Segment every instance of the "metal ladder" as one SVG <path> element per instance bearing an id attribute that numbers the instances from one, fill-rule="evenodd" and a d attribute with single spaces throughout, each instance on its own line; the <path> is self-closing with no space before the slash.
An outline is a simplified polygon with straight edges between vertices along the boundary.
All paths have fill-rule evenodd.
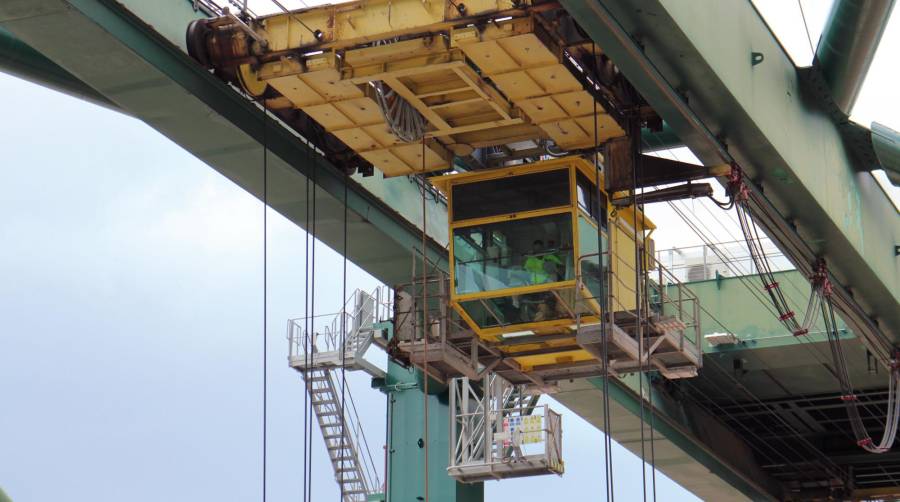
<path id="1" fill-rule="evenodd" d="M 341 405 L 342 399 L 340 386 L 333 377 L 331 370 L 324 368 L 315 368 L 303 373 L 312 408 L 317 420 L 344 502 L 366 502 L 368 494 L 380 489 L 373 465 L 368 470 L 360 456 L 360 448 L 364 448 L 370 464 L 371 459 L 361 431 L 353 402 L 349 394 L 345 395 L 343 411 Z"/>
<path id="2" fill-rule="evenodd" d="M 369 495 L 380 492 L 383 488 L 350 391 L 341 368 L 348 371 L 361 370 L 373 376 L 385 376 L 382 371 L 364 359 L 363 355 L 372 343 L 374 335 L 374 323 L 391 310 L 385 305 L 391 294 L 384 288 L 380 288 L 371 293 L 359 290 L 354 291 L 331 322 L 311 332 L 306 329 L 316 319 L 306 318 L 288 320 L 289 365 L 301 373 L 315 415 L 340 489 L 343 502 L 367 502 Z"/>

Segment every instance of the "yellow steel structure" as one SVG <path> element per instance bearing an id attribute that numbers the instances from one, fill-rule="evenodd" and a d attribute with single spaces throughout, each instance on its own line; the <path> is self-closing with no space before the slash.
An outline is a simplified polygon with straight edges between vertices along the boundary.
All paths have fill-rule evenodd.
<path id="1" fill-rule="evenodd" d="M 525 372 L 535 367 L 595 360 L 594 356 L 574 344 L 578 321 L 583 325 L 597 324 L 602 312 L 598 301 L 599 291 L 591 287 L 586 268 L 589 263 L 598 264 L 598 242 L 611 249 L 604 256 L 604 265 L 609 264 L 612 281 L 610 293 L 612 310 L 627 311 L 635 308 L 635 291 L 638 278 L 635 274 L 635 237 L 644 248 L 653 248 L 649 235 L 656 226 L 639 211 L 635 225 L 633 209 L 615 210 L 602 190 L 603 199 L 597 204 L 601 211 L 592 216 L 590 206 L 579 199 L 579 195 L 597 193 L 597 172 L 594 165 L 582 158 L 575 156 L 491 170 L 433 177 L 429 180 L 447 196 L 450 210 L 450 304 L 482 340 L 497 346 L 514 358 Z M 534 229 L 540 227 L 539 220 L 548 217 L 561 217 L 558 221 L 571 226 L 571 243 L 561 241 L 559 249 L 550 252 L 571 255 L 572 272 L 546 282 L 515 285 L 472 292 L 460 292 L 461 253 L 455 248 L 461 245 L 460 230 L 487 228 L 492 225 L 518 222 L 519 226 L 532 232 L 527 238 L 535 238 Z M 519 212 L 505 212 L 484 217 L 462 218 L 457 214 L 454 196 L 461 188 L 492 189 L 499 185 L 488 183 L 514 181 L 528 175 L 559 172 L 566 178 L 565 199 L 562 204 Z M 502 323 L 495 317 L 496 325 L 487 325 L 474 318 L 471 305 L 479 303 L 487 310 L 492 310 L 485 301 L 501 299 L 510 303 L 526 303 L 530 297 L 536 303 L 548 298 L 557 306 L 552 319 L 518 319 L 523 322 Z M 482 260 L 497 263 L 509 257 L 500 254 Z M 521 337 L 534 343 L 503 343 Z M 505 272 L 512 276 L 515 266 L 509 266 Z M 492 316 L 503 316 L 495 308 Z M 600 214 L 609 214 L 605 222 Z M 598 229 L 598 219 L 605 228 Z M 546 351 L 555 347 L 560 351 Z"/>
<path id="2" fill-rule="evenodd" d="M 298 108 L 389 177 L 450 168 L 454 155 L 468 155 L 473 149 L 530 140 L 552 140 L 562 151 L 589 148 L 626 133 L 595 101 L 571 56 L 574 51 L 596 50 L 583 45 L 568 46 L 546 26 L 548 22 L 540 13 L 559 8 L 556 4 L 505 0 L 455 2 L 447 0 L 370 0 L 311 8 L 259 18 L 244 29 L 231 29 L 228 41 L 215 40 L 211 52 L 238 66 L 238 80 L 250 95 L 266 96 L 270 109 Z M 407 143 L 393 133 L 379 107 L 374 82 L 388 86 L 419 113 L 428 124 L 423 140 Z M 229 17 L 213 23 L 219 29 L 228 28 Z"/>

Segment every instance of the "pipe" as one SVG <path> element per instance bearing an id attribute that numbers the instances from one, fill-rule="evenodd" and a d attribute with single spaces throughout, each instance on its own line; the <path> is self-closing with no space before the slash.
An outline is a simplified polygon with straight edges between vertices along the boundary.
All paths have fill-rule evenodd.
<path id="1" fill-rule="evenodd" d="M 109 109 L 123 113 L 123 110 L 97 91 L 19 39 L 12 33 L 0 26 L 0 71 L 28 81 Z"/>
<path id="2" fill-rule="evenodd" d="M 871 138 L 873 150 L 879 162 L 879 167 L 885 171 L 892 184 L 896 186 L 900 186 L 900 133 L 888 127 L 873 121 L 871 128 Z"/>
<path id="3" fill-rule="evenodd" d="M 830 89 L 833 101 L 844 114 L 849 116 L 869 69 L 889 19 L 895 0 L 835 0 L 816 50 L 813 66 L 818 67 Z"/>

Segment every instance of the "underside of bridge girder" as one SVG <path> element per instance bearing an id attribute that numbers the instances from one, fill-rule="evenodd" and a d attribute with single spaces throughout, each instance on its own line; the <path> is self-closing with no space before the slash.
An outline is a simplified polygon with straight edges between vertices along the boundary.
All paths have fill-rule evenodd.
<path id="1" fill-rule="evenodd" d="M 809 269 L 816 258 L 823 258 L 842 287 L 847 300 L 861 307 L 857 322 L 875 322 L 883 338 L 867 340 L 872 345 L 895 344 L 900 336 L 900 267 L 894 247 L 900 239 L 900 218 L 886 194 L 853 154 L 830 115 L 803 91 L 798 71 L 751 3 L 744 0 L 681 2 L 674 0 L 561 0 L 567 8 L 692 151 L 707 165 L 734 160 L 749 176 L 777 215 L 780 246 L 790 248 L 801 269 Z M 761 53 L 762 61 L 753 58 Z"/>
<path id="2" fill-rule="evenodd" d="M 897 307 L 900 278 L 892 247 L 900 235 L 896 213 L 868 174 L 854 171 L 851 158 L 825 115 L 804 108 L 793 67 L 785 66 L 784 55 L 750 6 L 738 1 L 687 3 L 640 0 L 636 9 L 616 0 L 605 2 L 631 34 L 640 38 L 646 56 L 665 73 L 668 83 L 684 96 L 703 123 L 692 123 L 654 92 L 640 70 L 634 55 L 613 53 L 619 43 L 597 28 L 592 1 L 563 1 L 584 20 L 588 30 L 661 113 L 677 135 L 704 160 L 719 164 L 716 152 L 699 128 L 711 129 L 750 172 L 802 238 L 829 260 L 842 282 L 886 330 L 900 334 L 900 311 Z M 198 14 L 187 0 L 144 2 L 137 0 L 11 0 L 0 5 L 0 25 L 23 40 L 103 99 L 152 126 L 257 197 L 262 197 L 263 118 L 260 108 L 191 61 L 181 48 L 184 29 Z M 408 281 L 413 248 L 421 244 L 421 198 L 418 187 L 407 179 L 353 178 L 345 202 L 343 173 L 275 120 L 269 120 L 264 131 L 269 157 L 269 199 L 271 206 L 302 227 L 309 221 L 308 202 L 316 200 L 318 237 L 333 248 L 340 248 L 344 206 L 350 207 L 350 259 L 389 285 Z M 661 389 L 658 404 L 663 436 L 661 470 L 699 495 L 714 500 L 780 498 L 780 484 L 756 465 L 743 464 L 737 454 L 752 447 L 738 435 L 720 429 L 721 448 L 703 442 L 697 435 L 710 421 L 709 413 L 697 408 L 693 422 L 663 409 L 665 396 Z M 620 423 L 610 431 L 616 440 L 634 447 L 635 413 L 640 399 L 628 383 L 617 384 L 613 393 Z M 585 388 L 564 388 L 559 400 L 585 417 L 599 409 L 597 382 L 581 382 Z M 428 206 L 429 250 L 436 259 L 445 257 L 446 209 L 436 201 Z M 768 55 L 762 68 L 745 68 L 757 47 Z M 307 197 L 307 180 L 315 191 Z M 707 22 L 715 16 L 727 23 Z"/>

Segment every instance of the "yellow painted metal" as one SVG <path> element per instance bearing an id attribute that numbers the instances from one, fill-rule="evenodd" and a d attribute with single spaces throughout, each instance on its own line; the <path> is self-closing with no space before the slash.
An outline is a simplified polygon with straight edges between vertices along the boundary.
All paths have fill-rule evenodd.
<path id="1" fill-rule="evenodd" d="M 522 0 L 520 8 L 514 8 L 511 0 L 469 0 L 465 2 L 445 0 L 359 0 L 302 9 L 286 14 L 281 13 L 260 18 L 260 22 L 271 51 L 283 51 L 296 48 L 319 47 L 333 49 L 346 48 L 377 40 L 429 31 L 434 32 L 445 30 L 459 23 L 494 14 L 498 16 L 521 14 L 532 4 L 531 0 Z M 464 5 L 464 13 L 460 12 L 459 5 Z M 318 30 L 320 39 L 314 35 Z"/>
<path id="2" fill-rule="evenodd" d="M 583 174 L 596 190 L 597 173 L 594 166 L 583 158 L 575 156 L 504 168 L 432 177 L 430 181 L 449 198 L 449 209 L 451 306 L 479 337 L 489 342 L 496 343 L 526 371 L 543 366 L 593 360 L 593 356 L 584 350 L 573 348 L 576 328 L 575 310 L 582 313 L 581 323 L 598 323 L 601 313 L 600 304 L 578 280 L 582 273 L 576 250 L 581 249 L 580 239 L 597 239 L 597 234 L 579 235 L 578 215 L 589 217 L 578 205 L 576 191 L 577 172 Z M 536 284 L 457 295 L 453 233 L 455 229 L 506 221 L 526 220 L 535 217 L 571 213 L 573 233 L 573 248 L 576 252 L 575 279 L 544 284 Z M 554 170 L 568 170 L 570 197 L 568 205 L 545 209 L 462 220 L 457 220 L 453 214 L 453 187 Z M 481 328 L 468 314 L 461 304 L 468 301 L 542 293 L 561 295 L 560 299 L 567 298 L 572 316 L 568 318 L 495 327 Z M 616 208 L 608 204 L 608 237 L 612 275 L 611 293 L 614 311 L 634 309 L 634 291 L 637 278 L 634 273 L 635 254 L 634 208 Z M 552 341 L 513 345 L 502 345 L 504 334 L 532 331 L 535 335 L 570 334 L 571 338 L 554 337 Z M 648 235 L 656 226 L 638 210 L 638 227 L 637 238 L 648 242 Z M 542 353 L 517 356 L 516 352 L 533 351 L 539 348 Z M 598 227 L 588 219 L 595 232 Z"/>
<path id="3" fill-rule="evenodd" d="M 584 148 L 605 142 L 611 138 L 624 136 L 625 132 L 598 104 L 595 115 L 595 100 L 563 63 L 563 47 L 545 43 L 536 34 L 532 18 L 506 23 L 493 23 L 484 28 L 468 27 L 451 30 L 451 44 L 461 49 L 524 114 L 561 148 L 571 150 Z M 594 140 L 595 126 L 597 134 L 596 144 Z"/>
<path id="4" fill-rule="evenodd" d="M 552 139 L 561 149 L 583 149 L 625 133 L 598 104 L 567 64 L 566 48 L 546 32 L 539 11 L 555 7 L 552 3 L 533 6 L 531 1 L 485 0 L 461 2 L 446 0 L 366 0 L 299 10 L 260 18 L 251 25 L 265 43 L 252 46 L 258 62 L 239 66 L 239 79 L 249 93 L 259 97 L 268 85 L 286 99 L 270 100 L 272 106 L 298 108 L 384 173 L 393 176 L 441 170 L 451 167 L 453 155 L 468 155 L 473 149 L 530 140 Z M 396 137 L 380 112 L 371 81 L 387 85 L 426 120 L 425 144 L 414 147 Z"/>

